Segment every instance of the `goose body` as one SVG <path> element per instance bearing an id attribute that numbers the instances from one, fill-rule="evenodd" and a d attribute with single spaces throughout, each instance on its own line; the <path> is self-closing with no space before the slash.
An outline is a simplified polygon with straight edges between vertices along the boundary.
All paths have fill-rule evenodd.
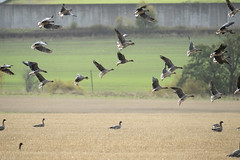
<path id="1" fill-rule="evenodd" d="M 175 66 L 170 59 L 160 55 L 160 58 L 166 63 L 164 64 L 168 66 L 168 71 L 173 72 L 177 69 L 184 69 L 181 67 Z"/>
<path id="2" fill-rule="evenodd" d="M 51 81 L 46 79 L 39 73 L 35 73 L 36 76 L 41 83 L 39 85 L 39 90 L 41 88 L 46 84 L 50 82 L 54 82 L 55 81 Z"/>
<path id="3" fill-rule="evenodd" d="M 215 56 L 214 55 L 213 62 L 220 64 L 224 64 L 225 63 L 229 65 L 232 65 L 230 63 L 227 59 L 231 57 L 227 56 L 229 57 L 226 57 L 223 55 L 219 56 Z"/>
<path id="4" fill-rule="evenodd" d="M 160 76 L 162 81 L 165 79 L 163 78 L 170 77 L 171 77 L 172 74 L 176 74 L 176 72 L 172 72 L 166 69 L 166 63 L 165 66 L 162 72 L 161 76 Z"/>
<path id="5" fill-rule="evenodd" d="M 162 89 L 168 89 L 168 87 L 161 87 L 159 84 L 159 82 L 157 78 L 153 77 L 152 78 L 152 89 L 153 87 L 152 92 L 158 91 Z"/>
<path id="6" fill-rule="evenodd" d="M 45 118 L 42 119 L 42 124 L 35 125 L 32 127 L 44 127 L 44 124 Z"/>
<path id="7" fill-rule="evenodd" d="M 80 74 L 77 74 L 77 77 L 75 78 L 74 85 L 78 86 L 78 83 L 83 80 L 86 79 L 88 79 L 88 77 L 85 77 Z"/>
<path id="8" fill-rule="evenodd" d="M 183 92 L 181 88 L 173 87 L 169 87 L 174 90 L 174 93 L 176 93 L 180 99 L 179 99 L 177 103 L 178 103 L 179 107 L 181 104 L 181 102 L 185 101 L 188 97 L 194 97 L 194 95 L 188 95 Z"/>
<path id="9" fill-rule="evenodd" d="M 113 69 L 107 69 L 105 68 L 100 64 L 94 60 L 93 62 L 96 67 L 100 70 L 99 77 L 102 78 L 103 76 L 109 72 L 115 70 Z"/>
<path id="10" fill-rule="evenodd" d="M 2 124 L 2 126 L 0 126 L 0 131 L 3 131 L 5 128 L 5 123 L 3 123 L 7 120 L 5 119 L 3 119 Z"/>
<path id="11" fill-rule="evenodd" d="M 221 120 L 219 124 L 216 124 L 212 125 L 212 130 L 218 132 L 222 132 L 223 126 L 222 128 L 222 123 L 225 123 L 222 121 Z"/>
<path id="12" fill-rule="evenodd" d="M 23 64 L 27 65 L 25 66 L 29 66 L 29 68 L 33 71 L 28 74 L 31 75 L 32 75 L 36 73 L 42 72 L 47 73 L 47 71 L 43 70 L 38 67 L 38 63 L 37 62 L 23 61 Z"/>
<path id="13" fill-rule="evenodd" d="M 31 48 L 35 50 L 36 49 L 42 52 L 48 53 L 52 53 L 52 50 L 49 49 L 43 46 L 47 45 L 47 43 L 42 41 L 38 41 L 36 42 L 33 44 L 32 44 Z"/>
<path id="14" fill-rule="evenodd" d="M 226 0 L 226 1 L 228 8 L 232 11 L 227 15 L 230 17 L 234 17 L 240 10 L 240 8 L 236 9 L 232 4 L 230 1 L 231 0 Z"/>
<path id="15" fill-rule="evenodd" d="M 10 75 L 14 75 L 14 73 L 9 69 L 14 65 L 7 65 L 5 64 L 0 67 L 0 71 L 1 71 L 5 73 Z"/>
<path id="16" fill-rule="evenodd" d="M 235 95 L 239 93 L 240 91 L 240 75 L 238 78 L 237 84 L 237 88 L 235 92 L 234 93 Z"/>
<path id="17" fill-rule="evenodd" d="M 120 51 L 125 48 L 129 46 L 130 45 L 134 45 L 135 43 L 130 40 L 127 40 L 124 38 L 128 36 L 126 34 L 122 34 L 116 29 L 114 29 L 118 38 L 117 45 L 117 46 Z"/>
<path id="18" fill-rule="evenodd" d="M 65 4 L 63 4 L 61 10 L 58 14 L 59 16 L 63 18 L 63 16 L 70 15 L 76 17 L 78 17 L 70 11 L 72 11 L 72 9 L 69 9 L 65 8 Z"/>
<path id="19" fill-rule="evenodd" d="M 218 49 L 217 49 L 212 53 L 210 54 L 210 58 L 213 58 L 217 56 L 222 56 L 226 51 L 225 50 L 227 46 L 228 45 L 222 44 L 221 44 Z"/>
<path id="20" fill-rule="evenodd" d="M 196 49 L 193 43 L 190 39 L 190 37 L 188 37 L 189 39 L 189 44 L 190 42 L 189 49 L 187 52 L 187 56 L 191 56 L 190 55 L 199 51 L 201 51 L 201 49 Z"/>
<path id="21" fill-rule="evenodd" d="M 147 9 L 146 10 L 147 6 L 148 5 L 144 5 L 144 6 L 137 8 L 134 14 L 136 18 L 139 18 L 139 16 L 148 21 L 148 22 L 152 22 L 157 21 L 155 19 L 145 13 L 150 11 Z"/>
<path id="22" fill-rule="evenodd" d="M 119 125 L 113 126 L 108 128 L 111 129 L 120 129 L 121 127 L 122 120 L 121 122 L 120 120 Z"/>
<path id="23" fill-rule="evenodd" d="M 212 81 L 212 79 L 209 83 L 210 90 L 211 94 L 211 102 L 212 102 L 217 99 L 220 99 L 223 94 L 224 93 L 220 93 L 216 88 Z"/>
<path id="24" fill-rule="evenodd" d="M 119 52 L 118 51 L 117 56 L 119 60 L 116 64 L 117 66 L 121 64 L 124 64 L 130 62 L 134 62 L 134 60 L 127 60 L 124 55 Z"/>
<path id="25" fill-rule="evenodd" d="M 228 32 L 232 34 L 234 34 L 234 32 L 233 31 L 228 29 L 228 27 L 234 24 L 234 22 L 229 22 L 225 23 L 225 24 L 221 26 L 221 28 L 216 31 L 216 33 L 217 35 L 222 34 L 224 34 Z"/>

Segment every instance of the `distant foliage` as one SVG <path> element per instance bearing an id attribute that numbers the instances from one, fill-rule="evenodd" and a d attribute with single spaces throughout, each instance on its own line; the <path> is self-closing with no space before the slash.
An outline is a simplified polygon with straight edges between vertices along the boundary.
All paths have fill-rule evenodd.
<path id="1" fill-rule="evenodd" d="M 119 16 L 115 19 L 116 23 L 116 28 L 122 28 L 124 26 L 123 17 L 124 16 Z"/>
<path id="2" fill-rule="evenodd" d="M 74 29 L 78 28 L 78 26 L 76 22 L 72 22 L 70 26 L 70 29 Z"/>
<path id="3" fill-rule="evenodd" d="M 25 84 L 25 90 L 26 92 L 30 92 L 37 91 L 38 87 L 38 84 L 41 82 L 38 82 L 38 80 L 35 75 L 28 76 L 30 75 L 28 74 L 32 71 L 28 70 L 25 70 L 23 73 L 22 77 L 23 77 Z"/>

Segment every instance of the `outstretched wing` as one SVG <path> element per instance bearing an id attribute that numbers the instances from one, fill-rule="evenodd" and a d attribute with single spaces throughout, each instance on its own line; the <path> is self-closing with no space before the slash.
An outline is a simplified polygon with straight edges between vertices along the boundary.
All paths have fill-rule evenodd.
<path id="1" fill-rule="evenodd" d="M 181 88 L 173 87 L 169 87 L 172 89 L 173 89 L 180 99 L 181 98 L 182 98 L 184 94 Z"/>
<path id="2" fill-rule="evenodd" d="M 47 24 L 43 26 L 44 28 L 49 29 L 61 29 L 63 27 L 60 25 L 51 24 Z"/>
<path id="3" fill-rule="evenodd" d="M 212 81 L 212 79 L 209 83 L 210 90 L 212 94 L 212 95 L 216 95 L 218 92 L 215 86 Z"/>
<path id="4" fill-rule="evenodd" d="M 126 60 L 124 55 L 119 52 L 116 54 L 118 55 L 118 59 L 122 61 L 122 60 Z"/>
<path id="5" fill-rule="evenodd" d="M 94 60 L 93 61 L 94 65 L 101 71 L 105 70 L 105 68 L 100 64 Z"/>
<path id="6" fill-rule="evenodd" d="M 153 89 L 156 88 L 160 86 L 159 83 L 158 79 L 154 77 L 152 77 L 152 85 Z"/>
<path id="7" fill-rule="evenodd" d="M 62 12 L 66 11 L 66 9 L 65 6 L 64 8 L 65 4 L 63 4 L 60 12 Z"/>
<path id="8" fill-rule="evenodd" d="M 125 39 L 121 33 L 116 29 L 114 29 L 120 42 L 123 43 L 125 42 Z"/>
<path id="9" fill-rule="evenodd" d="M 169 59 L 165 57 L 160 55 L 160 57 L 165 63 L 168 67 L 168 68 L 172 68 L 170 67 L 174 66 L 170 59 Z"/>
<path id="10" fill-rule="evenodd" d="M 147 7 L 147 5 L 143 5 L 145 6 L 142 6 L 136 9 L 138 11 L 140 11 Z"/>
<path id="11" fill-rule="evenodd" d="M 1 67 L 1 71 L 2 71 L 10 75 L 14 75 L 14 73 L 9 69 L 6 68 L 2 69 Z"/>
<path id="12" fill-rule="evenodd" d="M 221 44 L 218 49 L 213 52 L 219 53 L 224 51 L 227 46 L 228 45 L 222 44 Z"/>
<path id="13" fill-rule="evenodd" d="M 231 2 L 229 1 L 231 0 L 226 0 L 227 5 L 230 10 L 232 11 L 236 10 L 235 9 Z"/>
<path id="14" fill-rule="evenodd" d="M 221 25 L 223 26 L 219 29 L 222 30 L 234 24 L 234 22 L 228 22 L 223 25 Z"/>
<path id="15" fill-rule="evenodd" d="M 140 16 L 149 22 L 152 22 L 157 21 L 155 19 L 148 15 L 144 13 L 143 13 L 141 14 L 140 15 Z"/>
<path id="16" fill-rule="evenodd" d="M 36 77 L 38 78 L 40 82 L 44 82 L 42 81 L 47 80 L 39 73 L 35 73 Z"/>
<path id="17" fill-rule="evenodd" d="M 42 52 L 48 53 L 52 53 L 52 50 L 49 49 L 45 47 L 41 46 L 37 47 L 36 48 L 36 49 Z"/>

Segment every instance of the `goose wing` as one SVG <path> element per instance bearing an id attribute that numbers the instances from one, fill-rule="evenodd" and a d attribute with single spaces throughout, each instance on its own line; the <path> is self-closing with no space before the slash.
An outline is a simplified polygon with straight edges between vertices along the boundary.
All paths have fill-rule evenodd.
<path id="1" fill-rule="evenodd" d="M 194 46 L 192 41 L 191 41 L 189 36 L 188 35 L 189 42 L 190 46 L 189 44 L 189 49 L 190 51 L 194 49 Z"/>
<path id="2" fill-rule="evenodd" d="M 94 60 L 93 62 L 97 68 L 101 71 L 105 70 L 105 68 L 100 64 Z"/>
<path id="3" fill-rule="evenodd" d="M 234 24 L 234 22 L 228 22 L 224 24 L 223 24 L 221 28 L 219 29 L 222 30 Z"/>
<path id="4" fill-rule="evenodd" d="M 237 87 L 240 88 L 240 77 L 239 75 L 237 83 Z"/>
<path id="5" fill-rule="evenodd" d="M 181 88 L 173 87 L 169 87 L 172 89 L 173 89 L 180 99 L 181 98 L 185 95 L 184 94 Z"/>
<path id="6" fill-rule="evenodd" d="M 160 55 L 160 57 L 165 63 L 168 67 L 168 68 L 172 68 L 170 67 L 174 66 L 171 60 L 165 57 Z"/>
<path id="7" fill-rule="evenodd" d="M 125 42 L 125 39 L 121 33 L 116 29 L 114 29 L 120 42 L 123 43 Z"/>
<path id="8" fill-rule="evenodd" d="M 165 66 L 162 72 L 164 74 L 167 72 L 166 65 L 165 63 Z"/>
<path id="9" fill-rule="evenodd" d="M 227 46 L 228 45 L 222 44 L 221 44 L 218 49 L 213 52 L 219 53 L 224 51 Z"/>
<path id="10" fill-rule="evenodd" d="M 10 75 L 14 75 L 14 74 L 11 70 L 7 68 L 2 68 L 1 66 L 0 70 Z"/>
<path id="11" fill-rule="evenodd" d="M 160 86 L 159 83 L 158 79 L 154 77 L 152 77 L 152 85 L 153 89 L 156 88 Z"/>
<path id="12" fill-rule="evenodd" d="M 143 13 L 141 14 L 140 15 L 140 16 L 150 22 L 154 22 L 155 20 L 155 19 L 148 15 L 144 13 Z"/>
<path id="13" fill-rule="evenodd" d="M 218 92 L 215 86 L 212 81 L 212 79 L 209 83 L 210 90 L 212 95 L 216 95 Z"/>
<path id="14" fill-rule="evenodd" d="M 47 48 L 42 46 L 37 46 L 39 47 L 35 47 L 36 49 L 42 52 L 48 53 L 52 53 L 52 50 L 51 50 Z"/>
<path id="15" fill-rule="evenodd" d="M 31 61 L 25 62 L 23 60 L 23 64 L 26 64 L 24 65 L 29 66 L 29 68 L 33 71 L 35 71 L 39 69 L 38 64 L 35 62 L 29 62 Z"/>
<path id="16" fill-rule="evenodd" d="M 233 11 L 235 10 L 235 8 L 230 1 L 231 0 L 226 0 L 227 5 L 230 10 Z"/>
<path id="17" fill-rule="evenodd" d="M 138 11 L 140 11 L 147 7 L 147 5 L 143 5 L 145 6 L 142 6 L 136 9 Z"/>
<path id="18" fill-rule="evenodd" d="M 47 29 L 61 29 L 63 27 L 61 25 L 57 25 L 49 23 L 49 24 L 44 25 L 43 27 Z"/>
<path id="19" fill-rule="evenodd" d="M 40 22 L 42 23 L 46 21 L 50 21 L 54 16 L 53 14 L 51 17 L 47 17 Z"/>
<path id="20" fill-rule="evenodd" d="M 62 13 L 66 11 L 65 4 L 63 4 L 60 12 Z"/>
<path id="21" fill-rule="evenodd" d="M 44 82 L 42 81 L 47 80 L 39 73 L 35 73 L 36 77 L 38 78 L 40 82 Z"/>
<path id="22" fill-rule="evenodd" d="M 126 60 L 124 55 L 119 52 L 116 54 L 118 55 L 118 59 L 122 61 L 122 60 Z"/>

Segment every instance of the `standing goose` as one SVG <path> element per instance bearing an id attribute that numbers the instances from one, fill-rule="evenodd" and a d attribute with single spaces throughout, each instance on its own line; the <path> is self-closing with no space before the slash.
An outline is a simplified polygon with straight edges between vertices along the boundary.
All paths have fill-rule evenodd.
<path id="1" fill-rule="evenodd" d="M 226 0 L 227 5 L 228 7 L 232 12 L 227 15 L 230 17 L 234 17 L 240 10 L 240 8 L 236 9 L 232 4 L 230 1 L 231 0 Z"/>
<path id="2" fill-rule="evenodd" d="M 218 49 L 217 49 L 212 53 L 210 54 L 210 58 L 212 58 L 216 56 L 220 56 L 224 54 L 224 53 L 228 51 L 223 51 L 226 49 L 227 45 L 223 44 L 221 44 Z"/>
<path id="3" fill-rule="evenodd" d="M 218 132 L 222 132 L 223 126 L 222 128 L 222 123 L 225 123 L 222 121 L 221 120 L 219 124 L 215 124 L 212 126 L 212 130 Z"/>
<path id="4" fill-rule="evenodd" d="M 229 22 L 225 23 L 225 24 L 221 26 L 221 28 L 216 31 L 216 33 L 217 35 L 222 34 L 224 34 L 228 32 L 232 34 L 234 34 L 234 32 L 233 31 L 228 29 L 228 27 L 234 24 L 234 22 Z"/>
<path id="5" fill-rule="evenodd" d="M 0 67 L 0 71 L 1 71 L 10 75 L 14 75 L 14 73 L 8 68 L 10 68 L 14 65 L 8 65 L 4 64 Z"/>
<path id="6" fill-rule="evenodd" d="M 117 66 L 121 64 L 124 64 L 128 62 L 134 62 L 134 60 L 127 60 L 124 55 L 119 52 L 117 54 L 119 60 L 116 64 Z"/>
<path id="7" fill-rule="evenodd" d="M 32 127 L 44 127 L 44 124 L 45 118 L 42 119 L 42 124 L 35 125 Z"/>
<path id="8" fill-rule="evenodd" d="M 85 77 L 80 74 L 77 74 L 77 77 L 75 78 L 74 85 L 78 86 L 78 83 L 83 80 L 86 79 L 88 79 L 88 77 Z"/>
<path id="9" fill-rule="evenodd" d="M 45 79 L 40 73 L 35 73 L 36 77 L 38 78 L 41 83 L 39 85 L 39 90 L 41 88 L 46 84 L 50 82 L 54 82 L 55 81 L 50 81 Z"/>
<path id="10" fill-rule="evenodd" d="M 5 128 L 5 124 L 3 123 L 7 120 L 5 119 L 3 119 L 2 124 L 2 126 L 0 126 L 0 131 L 3 131 Z"/>
<path id="11" fill-rule="evenodd" d="M 47 43 L 42 41 L 38 41 L 34 43 L 31 47 L 31 48 L 35 50 L 36 49 L 42 52 L 48 53 L 52 53 L 52 50 L 51 50 L 43 46 L 48 44 Z"/>
<path id="12" fill-rule="evenodd" d="M 19 144 L 19 149 L 20 151 L 23 144 L 22 142 L 20 143 Z"/>
<path id="13" fill-rule="evenodd" d="M 234 93 L 235 95 L 239 93 L 240 91 L 240 75 L 238 78 L 237 84 L 237 88 L 235 92 Z"/>
<path id="14" fill-rule="evenodd" d="M 99 77 L 101 78 L 107 73 L 114 70 L 115 69 L 107 69 L 105 68 L 100 64 L 94 60 L 93 61 L 94 65 L 100 70 Z"/>
<path id="15" fill-rule="evenodd" d="M 188 95 L 183 92 L 181 88 L 173 87 L 169 87 L 174 90 L 174 93 L 176 93 L 180 99 L 177 101 L 179 102 L 177 102 L 180 107 L 181 103 L 182 102 L 188 98 L 189 97 L 194 97 L 194 95 Z"/>
<path id="16" fill-rule="evenodd" d="M 220 93 L 216 88 L 212 81 L 212 79 L 209 83 L 210 90 L 211 94 L 211 102 L 212 102 L 217 99 L 220 99 L 223 94 L 224 93 Z"/>
<path id="17" fill-rule="evenodd" d="M 228 155 L 226 156 L 231 157 L 240 157 L 240 142 L 239 144 L 239 148 Z"/>
<path id="18" fill-rule="evenodd" d="M 188 35 L 190 45 L 189 46 L 189 50 L 187 52 L 187 56 L 189 56 L 194 53 L 202 50 L 200 49 L 196 49 L 192 41 L 191 41 L 189 36 Z"/>
<path id="19" fill-rule="evenodd" d="M 155 19 L 146 14 L 146 12 L 149 12 L 149 10 L 145 8 L 147 8 L 147 5 L 144 5 L 144 6 L 137 8 L 134 14 L 137 19 L 140 15 L 143 19 L 144 19 L 148 21 L 148 22 L 152 22 L 157 21 Z"/>
<path id="20" fill-rule="evenodd" d="M 168 71 L 172 72 L 176 70 L 177 69 L 184 69 L 181 67 L 175 66 L 170 59 L 169 59 L 165 57 L 160 55 L 160 57 L 165 63 L 168 67 L 169 68 Z"/>
<path id="21" fill-rule="evenodd" d="M 119 40 L 118 42 L 117 40 L 117 46 L 120 51 L 130 45 L 134 45 L 135 43 L 130 40 L 126 40 L 125 37 L 127 37 L 127 34 L 123 34 L 123 35 L 116 29 L 114 29 L 116 33 Z"/>
<path id="22" fill-rule="evenodd" d="M 162 82 L 164 79 L 164 78 L 169 77 L 173 74 L 176 74 L 176 72 L 172 72 L 166 69 L 166 65 L 167 67 L 166 63 L 165 66 L 162 72 L 161 77 Z"/>
<path id="23" fill-rule="evenodd" d="M 68 15 L 72 15 L 70 16 L 78 17 L 71 12 L 72 10 L 73 9 L 69 9 L 65 8 L 65 4 L 63 4 L 61 10 L 58 14 L 59 14 L 59 16 L 63 18 L 63 16 Z"/>
<path id="24" fill-rule="evenodd" d="M 113 126 L 108 128 L 111 129 L 120 129 L 121 127 L 122 120 L 121 122 L 120 120 L 119 125 Z"/>
<path id="25" fill-rule="evenodd" d="M 159 84 L 159 82 L 157 78 L 153 77 L 152 78 L 152 89 L 153 87 L 152 92 L 153 92 L 163 89 L 168 89 L 168 87 L 161 87 Z"/>
<path id="26" fill-rule="evenodd" d="M 31 75 L 41 72 L 47 73 L 47 71 L 43 70 L 38 67 L 38 63 L 34 62 L 27 61 L 23 61 L 23 64 L 27 65 L 25 66 L 29 66 L 29 68 L 33 71 L 28 74 Z"/>

